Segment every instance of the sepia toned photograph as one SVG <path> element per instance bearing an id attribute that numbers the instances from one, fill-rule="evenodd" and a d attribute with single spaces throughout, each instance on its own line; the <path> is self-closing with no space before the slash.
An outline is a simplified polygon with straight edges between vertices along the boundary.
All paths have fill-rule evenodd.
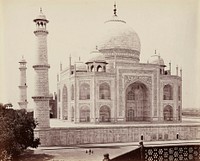
<path id="1" fill-rule="evenodd" d="M 0 161 L 183 161 L 200 161 L 200 42 L 200 0 L 87 0 L 0 0 Z"/>

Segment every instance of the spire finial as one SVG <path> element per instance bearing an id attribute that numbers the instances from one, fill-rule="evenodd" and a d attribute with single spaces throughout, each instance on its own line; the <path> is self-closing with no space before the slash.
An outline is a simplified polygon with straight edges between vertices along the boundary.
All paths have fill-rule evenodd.
<path id="1" fill-rule="evenodd" d="M 156 49 L 155 51 L 155 56 L 156 54 Z"/>
<path id="2" fill-rule="evenodd" d="M 40 7 L 40 12 L 42 15 L 42 7 Z"/>
<path id="3" fill-rule="evenodd" d="M 114 11 L 113 9 L 114 13 L 114 16 L 117 16 L 116 10 L 117 12 L 116 5 L 116 1 L 114 4 Z"/>

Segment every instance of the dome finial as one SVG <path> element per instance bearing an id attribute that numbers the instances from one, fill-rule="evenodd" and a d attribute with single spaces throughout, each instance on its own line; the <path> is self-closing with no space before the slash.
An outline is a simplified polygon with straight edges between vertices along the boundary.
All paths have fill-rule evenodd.
<path id="1" fill-rule="evenodd" d="M 114 14 L 114 16 L 118 16 L 117 15 L 116 11 L 117 13 L 116 5 L 116 1 L 114 4 L 114 10 L 113 8 Z"/>
<path id="2" fill-rule="evenodd" d="M 98 46 L 96 44 L 96 50 L 98 50 Z"/>

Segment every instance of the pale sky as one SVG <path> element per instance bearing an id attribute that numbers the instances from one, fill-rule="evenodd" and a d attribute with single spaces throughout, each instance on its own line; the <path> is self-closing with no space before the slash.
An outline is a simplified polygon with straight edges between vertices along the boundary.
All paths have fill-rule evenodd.
<path id="1" fill-rule="evenodd" d="M 42 7 L 44 13 L 49 21 L 47 28 L 49 32 L 48 39 L 48 51 L 49 63 L 51 67 L 49 71 L 49 77 L 50 93 L 57 92 L 56 83 L 56 76 L 59 71 L 59 65 L 61 61 L 64 69 L 68 64 L 68 58 L 71 53 L 73 61 L 77 61 L 79 56 L 84 62 L 89 57 L 89 53 L 94 49 L 97 44 L 98 36 L 106 20 L 110 19 L 113 14 L 113 8 L 114 0 L 30 0 L 0 0 L 0 94 L 0 102 L 4 103 L 11 102 L 16 107 L 18 107 L 19 95 L 19 91 L 18 87 L 19 83 L 19 61 L 23 54 L 28 63 L 27 66 L 28 104 L 30 108 L 33 103 L 32 97 L 34 94 L 34 73 L 33 66 L 36 53 L 35 36 L 33 33 L 35 26 L 33 20 L 39 13 L 39 8 Z M 165 61 L 166 66 L 171 61 L 174 75 L 175 69 L 177 65 L 183 69 L 183 108 L 189 107 L 200 108 L 200 49 L 198 44 L 200 21 L 200 7 L 199 0 L 116 0 L 117 6 L 117 14 L 122 19 L 138 33 L 141 43 L 141 55 L 140 53 L 141 62 L 147 62 L 150 56 L 154 54 L 155 48 Z"/>

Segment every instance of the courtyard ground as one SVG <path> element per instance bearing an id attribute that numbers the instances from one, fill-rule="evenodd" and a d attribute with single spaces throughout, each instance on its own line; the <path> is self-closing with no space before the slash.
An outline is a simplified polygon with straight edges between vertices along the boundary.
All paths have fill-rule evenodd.
<path id="1" fill-rule="evenodd" d="M 100 144 L 92 144 L 80 145 L 64 147 L 40 147 L 36 149 L 29 149 L 25 154 L 20 157 L 19 161 L 102 161 L 103 159 L 103 155 L 107 153 L 108 153 L 111 159 L 123 154 L 127 153 L 139 147 L 139 144 L 135 142 L 131 142 L 133 143 L 120 143 Z M 186 144 L 194 145 L 198 145 L 200 144 L 200 140 L 189 140 L 191 141 L 185 140 L 177 140 L 175 141 L 162 141 L 148 142 L 144 142 L 145 147 L 146 146 L 159 146 L 180 145 L 188 145 Z M 88 152 L 90 148 L 94 152 L 92 153 L 88 154 Z M 87 154 L 86 152 L 87 149 Z"/>
<path id="2" fill-rule="evenodd" d="M 133 150 L 139 147 L 139 145 L 125 144 L 97 144 L 95 145 L 90 144 L 86 145 L 81 145 L 66 147 L 40 147 L 36 149 L 29 149 L 25 154 L 20 157 L 20 161 L 102 161 L 103 159 L 104 154 L 109 153 L 110 158 L 114 158 L 115 157 Z M 89 151 L 90 150 L 93 152 L 89 153 Z"/>

